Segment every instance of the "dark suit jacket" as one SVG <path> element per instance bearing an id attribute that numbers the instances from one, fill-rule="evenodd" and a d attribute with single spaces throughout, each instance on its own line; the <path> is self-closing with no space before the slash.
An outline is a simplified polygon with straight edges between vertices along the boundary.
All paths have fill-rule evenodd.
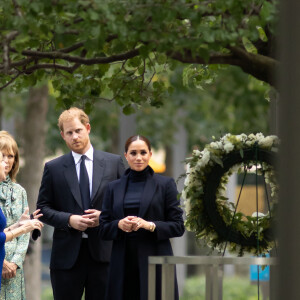
<path id="1" fill-rule="evenodd" d="M 150 169 L 140 202 L 139 216 L 147 221 L 151 221 L 155 223 L 156 229 L 153 233 L 143 229 L 137 230 L 138 236 L 138 259 L 140 274 L 140 282 L 141 300 L 147 299 L 148 269 L 148 257 L 159 255 L 173 255 L 169 238 L 178 237 L 184 233 L 184 225 L 182 215 L 182 209 L 179 207 L 180 203 L 177 197 L 178 193 L 174 179 L 156 174 Z M 108 240 L 113 240 L 113 245 L 110 268 L 107 299 L 118 300 L 122 300 L 124 266 L 125 258 L 125 246 L 127 234 L 118 228 L 118 224 L 119 220 L 125 217 L 124 212 L 124 204 L 123 200 L 125 195 L 128 178 L 129 168 L 120 179 L 109 183 L 104 198 L 102 212 L 100 216 L 100 233 L 103 239 Z M 160 299 L 159 274 L 157 277 L 157 295 L 156 299 Z"/>
<path id="2" fill-rule="evenodd" d="M 70 269 L 75 263 L 79 253 L 82 236 L 82 232 L 69 227 L 68 224 L 69 217 L 73 214 L 82 215 L 84 212 L 80 195 L 80 191 L 76 169 L 72 154 L 71 152 L 45 164 L 45 166 L 37 203 L 37 208 L 40 208 L 43 214 L 42 221 L 54 227 L 53 241 L 50 268 L 53 269 Z M 101 151 L 94 150 L 93 165 L 93 176 L 91 204 L 90 208 L 101 210 L 103 197 L 105 188 L 109 182 L 118 178 L 124 173 L 124 166 L 121 157 L 116 155 Z M 106 262 L 110 261 L 111 245 L 109 242 L 101 240 L 98 233 L 99 228 L 88 228 L 88 240 L 90 252 L 92 256 L 96 261 Z"/>

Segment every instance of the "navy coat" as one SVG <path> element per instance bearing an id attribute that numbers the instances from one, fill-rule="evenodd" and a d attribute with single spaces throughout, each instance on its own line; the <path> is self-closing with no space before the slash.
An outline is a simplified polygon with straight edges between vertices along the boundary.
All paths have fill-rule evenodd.
<path id="1" fill-rule="evenodd" d="M 183 212 L 179 206 L 180 202 L 177 198 L 178 194 L 175 181 L 171 178 L 155 174 L 151 168 L 147 177 L 143 193 L 140 202 L 140 207 L 138 216 L 147 221 L 152 221 L 156 226 L 155 232 L 151 232 L 144 229 L 139 229 L 138 254 L 138 258 L 140 274 L 140 286 L 141 300 L 146 300 L 148 296 L 148 256 L 162 256 L 173 255 L 170 238 L 182 236 L 184 232 L 184 224 L 182 216 Z M 120 179 L 109 183 L 104 198 L 102 210 L 100 217 L 100 233 L 103 240 L 113 240 L 113 246 L 111 258 L 107 299 L 116 300 L 122 300 L 124 267 L 125 263 L 124 258 L 125 253 L 126 233 L 118 228 L 118 222 L 125 217 L 124 212 L 124 205 L 123 201 L 126 190 L 128 180 L 128 176 L 130 169 L 128 169 Z M 160 276 L 157 276 L 156 287 L 157 299 L 160 299 Z"/>
<path id="2" fill-rule="evenodd" d="M 79 252 L 82 239 L 82 232 L 69 227 L 68 223 L 71 214 L 83 215 L 84 211 L 81 199 L 80 190 L 74 160 L 71 152 L 46 163 L 39 192 L 37 204 L 37 208 L 40 208 L 43 215 L 40 219 L 44 222 L 54 227 L 53 240 L 50 267 L 52 269 L 70 269 L 76 262 Z M 105 152 L 94 150 L 93 163 L 93 177 L 91 203 L 90 208 L 101 210 L 105 187 L 107 186 L 108 182 L 118 179 L 124 172 L 124 166 L 120 156 Z M 94 260 L 101 262 L 109 262 L 111 251 L 111 242 L 104 241 L 99 238 L 99 227 L 88 228 L 88 240 L 90 252 Z"/>

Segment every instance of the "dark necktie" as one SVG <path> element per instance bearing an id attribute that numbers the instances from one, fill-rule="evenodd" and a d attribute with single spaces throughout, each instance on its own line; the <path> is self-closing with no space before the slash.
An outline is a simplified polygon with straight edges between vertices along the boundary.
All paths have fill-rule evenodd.
<path id="1" fill-rule="evenodd" d="M 88 175 L 85 164 L 85 159 L 88 158 L 84 155 L 81 156 L 80 173 L 80 180 L 79 184 L 80 188 L 82 203 L 84 210 L 85 210 L 89 209 L 90 203 L 90 197 L 89 180 Z"/>

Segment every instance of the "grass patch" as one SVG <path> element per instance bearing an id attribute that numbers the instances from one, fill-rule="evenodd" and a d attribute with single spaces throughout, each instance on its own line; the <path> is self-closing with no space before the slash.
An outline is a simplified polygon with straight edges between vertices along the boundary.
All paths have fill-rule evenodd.
<path id="1" fill-rule="evenodd" d="M 225 277 L 223 280 L 223 300 L 229 300 L 233 299 L 236 300 L 257 300 L 257 285 L 251 285 L 249 278 L 237 277 Z M 186 280 L 184 289 L 183 294 L 180 298 L 180 300 L 205 300 L 205 276 L 200 276 L 198 277 L 192 277 Z"/>

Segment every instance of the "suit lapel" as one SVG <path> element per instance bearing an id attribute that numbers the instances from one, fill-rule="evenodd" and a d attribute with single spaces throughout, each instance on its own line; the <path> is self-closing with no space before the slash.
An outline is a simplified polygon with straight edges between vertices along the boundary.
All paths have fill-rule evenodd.
<path id="1" fill-rule="evenodd" d="M 144 217 L 150 204 L 155 192 L 156 192 L 157 184 L 153 177 L 153 175 L 148 175 L 144 189 L 140 203 L 140 207 L 138 216 L 142 218 Z"/>
<path id="2" fill-rule="evenodd" d="M 64 172 L 65 177 L 73 196 L 80 207 L 83 208 L 82 203 L 80 192 L 80 191 L 76 169 L 73 157 L 71 153 L 70 154 L 66 156 L 66 160 L 64 166 L 65 167 Z"/>
<path id="3" fill-rule="evenodd" d="M 100 154 L 94 150 L 93 165 L 93 178 L 92 189 L 91 202 L 93 203 L 95 196 L 96 195 L 103 177 L 104 172 L 105 168 L 105 162 L 103 158 L 101 158 Z"/>

